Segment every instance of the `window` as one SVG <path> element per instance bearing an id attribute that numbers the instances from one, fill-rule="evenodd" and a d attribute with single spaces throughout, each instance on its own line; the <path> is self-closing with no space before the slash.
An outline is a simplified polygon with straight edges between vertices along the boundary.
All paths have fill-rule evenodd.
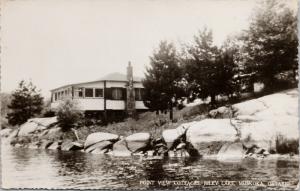
<path id="1" fill-rule="evenodd" d="M 54 101 L 57 101 L 58 97 L 57 99 L 57 93 L 54 93 Z"/>
<path id="2" fill-rule="evenodd" d="M 142 101 L 143 99 L 143 89 L 141 88 L 135 88 L 135 100 L 138 101 Z"/>
<path id="3" fill-rule="evenodd" d="M 85 88 L 85 97 L 93 97 L 93 88 Z"/>
<path id="4" fill-rule="evenodd" d="M 117 100 L 122 100 L 123 99 L 122 90 L 121 88 L 113 88 L 112 91 L 112 99 Z"/>
<path id="5" fill-rule="evenodd" d="M 95 97 L 103 97 L 103 89 L 95 88 Z"/>
<path id="6" fill-rule="evenodd" d="M 75 96 L 81 98 L 83 97 L 83 89 L 81 88 L 77 88 L 75 91 Z"/>

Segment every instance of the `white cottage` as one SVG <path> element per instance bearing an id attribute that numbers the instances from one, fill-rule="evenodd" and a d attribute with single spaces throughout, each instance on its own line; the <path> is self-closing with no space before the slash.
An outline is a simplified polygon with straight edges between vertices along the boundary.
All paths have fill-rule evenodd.
<path id="1" fill-rule="evenodd" d="M 68 99 L 76 100 L 80 109 L 87 112 L 94 112 L 101 111 L 106 113 L 113 111 L 126 111 L 127 114 L 132 115 L 136 111 L 143 111 L 148 109 L 143 102 L 143 86 L 140 78 L 136 77 L 133 77 L 133 70 L 130 61 L 127 70 L 127 75 L 119 73 L 112 73 L 100 79 L 94 81 L 72 84 L 67 85 L 57 88 L 51 90 L 51 108 L 55 110 L 58 106 L 63 100 Z"/>

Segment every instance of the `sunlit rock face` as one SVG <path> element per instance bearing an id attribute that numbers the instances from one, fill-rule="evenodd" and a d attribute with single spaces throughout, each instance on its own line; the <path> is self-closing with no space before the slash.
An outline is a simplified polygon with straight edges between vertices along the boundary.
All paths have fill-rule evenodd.
<path id="1" fill-rule="evenodd" d="M 39 131 L 44 130 L 51 127 L 52 125 L 57 123 L 57 118 L 55 117 L 52 117 L 48 118 L 37 118 L 29 119 L 27 122 L 20 126 L 20 129 L 18 133 L 18 136 L 27 136 L 32 133 L 39 130 Z"/>
<path id="2" fill-rule="evenodd" d="M 222 146 L 217 155 L 217 159 L 221 161 L 238 161 L 243 159 L 246 153 L 245 149 L 244 148 L 242 143 L 240 142 L 235 142 L 233 143 L 226 143 Z"/>
<path id="3" fill-rule="evenodd" d="M 62 142 L 61 146 L 61 150 L 68 151 L 80 150 L 83 149 L 83 144 L 78 142 L 75 142 L 71 140 L 66 140 Z"/>
<path id="4" fill-rule="evenodd" d="M 13 130 L 11 129 L 2 129 L 0 132 L 0 136 L 3 137 L 8 137 L 11 133 Z"/>
<path id="5" fill-rule="evenodd" d="M 190 122 L 192 123 L 186 123 L 179 126 L 175 129 L 168 129 L 163 131 L 162 136 L 167 145 L 168 149 L 173 148 L 171 147 L 175 147 L 178 145 L 175 145 L 177 141 L 179 145 L 180 142 L 178 142 L 180 138 L 181 138 L 185 135 L 188 128 L 194 124 L 196 123 L 194 122 Z"/>
<path id="6" fill-rule="evenodd" d="M 97 133 L 93 133 L 88 136 L 84 144 L 84 148 L 86 149 L 91 146 L 95 144 L 103 141 L 107 141 L 116 142 L 119 138 L 119 136 L 115 134 L 110 133 L 98 132 Z"/>
<path id="7" fill-rule="evenodd" d="M 204 120 L 196 123 L 189 128 L 186 133 L 186 138 L 187 142 L 191 143 L 194 148 L 198 151 L 200 155 L 204 155 L 215 154 L 220 150 L 222 145 L 227 142 L 233 142 L 235 141 L 237 137 L 236 136 L 237 132 L 231 124 L 229 119 L 206 119 Z"/>
<path id="8" fill-rule="evenodd" d="M 244 118 L 240 118 L 240 123 L 241 139 L 247 147 L 255 145 L 264 149 L 271 152 L 277 152 L 282 153 L 282 144 L 287 144 L 286 152 L 291 149 L 287 147 L 295 147 L 296 142 L 299 138 L 298 125 L 298 91 L 294 89 L 293 90 L 285 91 L 252 100 L 251 106 L 252 104 L 251 113 L 247 107 L 246 102 L 240 103 L 238 112 L 243 114 Z"/>
<path id="9" fill-rule="evenodd" d="M 298 141 L 299 137 L 298 126 L 298 91 L 293 89 L 251 100 L 232 105 L 232 108 L 221 107 L 210 112 L 210 117 L 221 118 L 225 119 L 206 119 L 195 124 L 187 130 L 187 141 L 190 142 L 199 153 L 204 155 L 217 153 L 222 149 L 226 149 L 223 145 L 227 142 L 239 142 L 242 144 L 245 151 L 253 150 L 253 148 L 259 148 L 271 153 L 298 153 Z M 237 149 L 236 157 L 240 157 L 241 153 L 239 151 L 241 147 Z M 235 152 L 231 151 L 236 147 L 230 147 L 231 152 L 233 157 Z"/>
<path id="10" fill-rule="evenodd" d="M 90 152 L 94 153 L 98 151 L 103 151 L 104 154 L 108 149 L 112 147 L 113 143 L 112 141 L 108 141 L 104 140 L 106 141 L 101 141 L 94 144 L 90 146 L 85 149 L 85 152 Z"/>
<path id="11" fill-rule="evenodd" d="M 133 152 L 137 152 L 137 151 L 141 150 L 146 147 L 150 144 L 150 134 L 148 133 L 135 133 L 125 138 L 125 140 L 127 144 L 128 149 Z"/>
<path id="12" fill-rule="evenodd" d="M 126 140 L 123 138 L 117 142 L 113 145 L 113 155 L 116 156 L 131 156 L 132 153 L 128 148 Z"/>

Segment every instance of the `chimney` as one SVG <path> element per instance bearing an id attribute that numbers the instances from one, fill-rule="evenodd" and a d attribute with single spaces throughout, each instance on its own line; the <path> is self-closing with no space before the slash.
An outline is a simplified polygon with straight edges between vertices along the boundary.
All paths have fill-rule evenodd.
<path id="1" fill-rule="evenodd" d="M 134 118 L 136 117 L 135 115 L 136 111 L 135 104 L 135 95 L 133 79 L 133 69 L 131 65 L 131 64 L 130 60 L 127 67 L 127 89 L 126 87 L 127 94 L 126 105 L 127 113 L 128 117 Z"/>
<path id="2" fill-rule="evenodd" d="M 128 63 L 127 70 L 127 80 L 129 81 L 133 81 L 133 69 L 131 65 L 131 64 L 130 60 Z"/>

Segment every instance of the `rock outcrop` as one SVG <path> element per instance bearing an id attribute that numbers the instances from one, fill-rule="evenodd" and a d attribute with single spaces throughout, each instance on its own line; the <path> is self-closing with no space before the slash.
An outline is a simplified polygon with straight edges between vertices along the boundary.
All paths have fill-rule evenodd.
<path id="1" fill-rule="evenodd" d="M 244 158 L 246 151 L 244 148 L 243 144 L 241 142 L 237 142 L 235 143 L 227 143 L 223 144 L 217 155 L 217 159 L 221 161 L 227 161 L 225 162 L 234 161 L 238 161 Z"/>
<path id="2" fill-rule="evenodd" d="M 57 119 L 56 117 L 52 117 L 50 118 L 37 118 L 29 119 L 27 122 L 20 126 L 19 133 L 18 131 L 18 136 L 28 136 L 30 134 L 35 132 L 36 131 L 40 131 L 48 128 L 57 123 Z"/>
<path id="3" fill-rule="evenodd" d="M 83 149 L 83 144 L 78 142 L 75 142 L 71 140 L 67 140 L 63 142 L 62 142 L 61 146 L 61 150 L 68 151 L 80 150 Z"/>
<path id="4" fill-rule="evenodd" d="M 104 153 L 108 151 L 108 150 L 112 148 L 112 145 L 115 143 L 111 141 L 103 140 L 105 141 L 101 141 L 94 144 L 86 148 L 85 147 L 85 152 L 99 153 L 101 150 L 101 154 L 102 152 Z"/>
<path id="5" fill-rule="evenodd" d="M 3 137 L 8 137 L 11 133 L 13 130 L 8 128 L 6 129 L 2 129 L 0 132 L 0 136 Z"/>
<path id="6" fill-rule="evenodd" d="M 97 133 L 93 133 L 88 136 L 84 144 L 84 148 L 86 149 L 92 145 L 93 145 L 99 142 L 104 141 L 109 141 L 116 142 L 119 138 L 119 136 L 115 134 L 109 133 L 99 132 L 95 132 Z"/>
<path id="7" fill-rule="evenodd" d="M 134 153 L 140 151 L 144 151 L 142 150 L 149 146 L 150 142 L 150 134 L 148 133 L 135 133 L 125 138 L 125 140 L 127 144 L 128 150 L 129 150 Z"/>
<path id="8" fill-rule="evenodd" d="M 187 142 L 191 143 L 192 146 L 198 151 L 200 155 L 205 155 L 216 154 L 221 148 L 223 144 L 236 141 L 237 137 L 237 133 L 233 126 L 231 124 L 229 119 L 206 119 L 204 120 L 196 123 L 191 126 L 187 131 L 186 136 Z"/>
<path id="9" fill-rule="evenodd" d="M 132 153 L 128 148 L 126 140 L 123 138 L 117 142 L 113 145 L 113 155 L 116 156 L 131 156 Z"/>
<path id="10" fill-rule="evenodd" d="M 184 137 L 188 128 L 194 124 L 196 123 L 194 122 L 190 122 L 192 123 L 188 123 L 182 124 L 175 129 L 168 129 L 163 131 L 162 136 L 167 145 L 167 148 L 170 149 L 176 148 L 176 146 L 180 143 L 180 139 Z"/>
<path id="11" fill-rule="evenodd" d="M 251 157 L 257 159 L 263 158 L 271 154 L 298 154 L 299 139 L 298 124 L 298 91 L 294 89 L 235 104 L 229 107 L 225 106 L 216 109 L 209 112 L 211 118 L 198 121 L 180 124 L 177 128 L 164 130 L 160 138 L 153 139 L 150 134 L 146 132 L 136 133 L 126 137 L 122 137 L 116 134 L 100 132 L 90 134 L 83 144 L 79 142 L 74 142 L 74 138 L 68 135 L 64 137 L 60 127 L 56 126 L 56 118 L 40 118 L 30 119 L 18 129 L 14 130 L 9 130 L 5 129 L 0 132 L 1 136 L 7 137 L 11 144 L 17 147 L 36 148 L 59 149 L 67 151 L 84 149 L 85 152 L 97 154 L 106 154 L 110 153 L 116 156 L 129 156 L 134 155 L 155 156 L 162 157 L 167 156 L 171 157 L 206 156 L 215 156 L 218 160 L 227 161 L 233 161 L 240 160 L 246 157 Z M 67 138 L 71 140 L 63 140 Z"/>

